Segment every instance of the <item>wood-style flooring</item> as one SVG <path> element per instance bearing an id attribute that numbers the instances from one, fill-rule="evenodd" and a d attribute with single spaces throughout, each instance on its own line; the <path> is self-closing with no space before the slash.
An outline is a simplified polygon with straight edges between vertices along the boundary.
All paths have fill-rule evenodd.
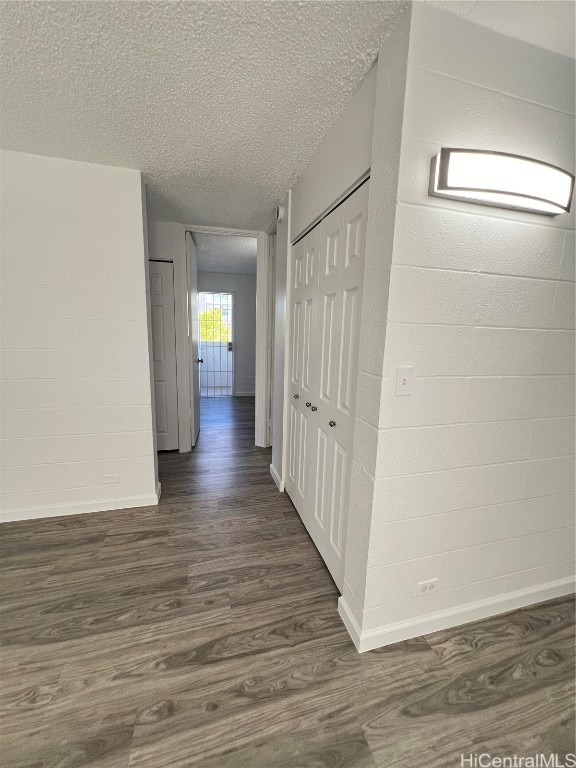
<path id="1" fill-rule="evenodd" d="M 489 752 L 501 756 L 574 752 L 574 603 L 567 598 L 358 655 L 337 614 L 337 591 L 287 496 L 278 493 L 269 475 L 270 451 L 253 447 L 253 400 L 216 397 L 202 402 L 202 428 L 198 445 L 190 455 L 161 454 L 162 503 L 153 507 L 2 525 L 2 601 L 0 635 L 2 650 L 0 763 L 7 768 L 188 768 L 289 768 L 353 766 L 357 768 L 459 768 L 461 754 Z"/>

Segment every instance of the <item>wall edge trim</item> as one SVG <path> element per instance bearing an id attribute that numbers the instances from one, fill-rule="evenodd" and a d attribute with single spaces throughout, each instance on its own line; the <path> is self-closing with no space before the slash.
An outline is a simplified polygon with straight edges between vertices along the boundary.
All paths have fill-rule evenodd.
<path id="1" fill-rule="evenodd" d="M 270 464 L 270 473 L 280 493 L 284 492 L 284 486 L 280 474 L 273 464 Z"/>
<path id="2" fill-rule="evenodd" d="M 361 653 L 361 630 L 356 620 L 353 616 L 347 604 L 345 597 L 341 596 L 338 601 L 338 611 L 341 618 L 357 650 Z"/>
<path id="3" fill-rule="evenodd" d="M 86 514 L 103 511 L 109 511 L 157 505 L 159 501 L 160 487 L 158 482 L 156 494 L 145 496 L 121 497 L 88 502 L 76 502 L 68 504 L 3 511 L 0 516 L 0 524 L 3 523 L 81 514 Z"/>
<path id="4" fill-rule="evenodd" d="M 576 584 L 573 577 L 566 578 L 498 596 L 443 611 L 439 611 L 410 621 L 394 623 L 363 632 L 351 615 L 343 597 L 338 602 L 340 615 L 359 652 L 363 652 L 423 635 L 472 622 L 570 594 L 576 591 Z"/>

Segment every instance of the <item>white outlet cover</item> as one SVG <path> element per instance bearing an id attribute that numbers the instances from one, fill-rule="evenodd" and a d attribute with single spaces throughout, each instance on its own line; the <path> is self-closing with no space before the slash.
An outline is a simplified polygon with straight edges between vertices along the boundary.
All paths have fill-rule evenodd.
<path id="1" fill-rule="evenodd" d="M 435 578 L 431 579 L 417 583 L 417 595 L 422 596 L 438 592 L 439 588 L 439 578 Z"/>

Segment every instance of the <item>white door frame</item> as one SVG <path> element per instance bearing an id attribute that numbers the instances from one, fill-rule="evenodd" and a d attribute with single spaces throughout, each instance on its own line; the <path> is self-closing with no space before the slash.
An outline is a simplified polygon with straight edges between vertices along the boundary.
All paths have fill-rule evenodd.
<path id="1" fill-rule="evenodd" d="M 255 445 L 261 447 L 270 447 L 270 439 L 268 419 L 269 407 L 271 396 L 271 385 L 268 367 L 268 352 L 271 335 L 269 308 L 269 235 L 265 232 L 199 225 L 184 225 L 184 229 L 193 233 L 224 235 L 232 235 L 253 237 L 257 238 L 257 274 L 256 297 L 256 354 L 255 387 Z"/>
<path id="2" fill-rule="evenodd" d="M 285 336 L 283 370 L 283 398 L 282 417 L 283 421 L 282 430 L 282 460 L 280 470 L 281 474 L 279 488 L 279 492 L 284 492 L 287 474 L 289 443 L 289 401 L 290 375 L 290 331 L 292 319 L 290 310 L 292 295 L 292 251 L 291 228 L 292 202 L 292 190 L 288 190 L 286 210 L 285 214 L 288 218 L 287 235 L 286 279 L 285 290 L 285 313 L 284 322 Z"/>
<path id="3" fill-rule="evenodd" d="M 197 312 L 198 298 L 197 283 L 196 250 L 192 237 L 186 238 L 188 232 L 184 231 L 186 258 L 186 265 L 188 285 L 187 300 L 187 328 L 188 338 L 187 351 L 188 357 L 190 401 L 190 423 L 191 445 L 195 448 L 200 428 L 199 398 L 198 351 L 199 332 Z M 194 342 L 196 338 L 196 348 Z"/>
<path id="4" fill-rule="evenodd" d="M 159 261 L 172 261 L 174 270 L 175 322 L 176 335 L 178 426 L 179 435 L 178 440 L 180 453 L 190 452 L 192 448 L 190 414 L 191 403 L 190 390 L 190 377 L 189 364 L 190 360 L 188 314 L 188 281 L 186 248 L 184 228 L 180 229 L 180 225 L 168 222 L 152 221 L 148 224 L 151 231 L 155 226 L 168 224 L 172 227 L 178 227 L 178 242 L 174 239 L 175 230 L 171 234 L 172 241 L 170 248 L 162 252 L 157 252 L 153 238 L 150 237 L 148 259 Z"/>

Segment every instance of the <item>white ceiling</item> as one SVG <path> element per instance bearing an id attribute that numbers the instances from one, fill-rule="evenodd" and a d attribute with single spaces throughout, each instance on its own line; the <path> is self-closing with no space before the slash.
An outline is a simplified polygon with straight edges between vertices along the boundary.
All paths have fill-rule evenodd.
<path id="1" fill-rule="evenodd" d="M 1 40 L 3 147 L 17 150 L 141 169 L 149 185 L 149 210 L 152 218 L 255 230 L 265 228 L 273 218 L 274 207 L 293 184 L 375 60 L 377 51 L 405 8 L 405 3 L 355 0 L 340 1 L 124 2 L 30 1 L 3 3 Z"/>
<path id="2" fill-rule="evenodd" d="M 218 2 L 129 2 L 43 1 L 2 2 L 0 65 L 2 69 L 2 143 L 5 148 L 141 169 L 149 186 L 149 211 L 152 218 L 254 230 L 265 228 L 272 219 L 274 207 L 301 172 L 365 75 L 405 7 L 405 0 L 305 0 L 222 0 Z M 477 23 L 556 51 L 573 55 L 574 9 L 573 2 L 502 2 L 498 1 L 438 2 L 434 3 Z"/>
<path id="3" fill-rule="evenodd" d="M 193 233 L 193 238 L 196 245 L 198 270 L 222 273 L 247 274 L 256 275 L 257 251 L 257 241 L 256 237 L 232 236 Z"/>

